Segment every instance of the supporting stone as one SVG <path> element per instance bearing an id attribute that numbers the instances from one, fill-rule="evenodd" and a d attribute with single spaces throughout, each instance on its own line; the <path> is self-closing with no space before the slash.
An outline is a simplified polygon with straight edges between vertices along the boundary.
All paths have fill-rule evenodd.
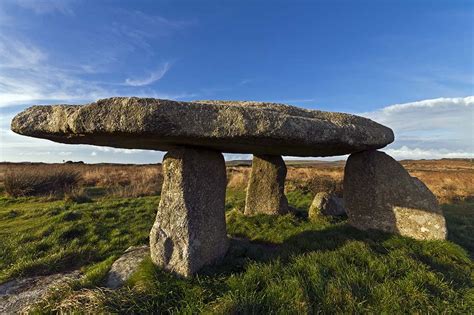
<path id="1" fill-rule="evenodd" d="M 352 154 L 347 161 L 345 168 L 344 181 L 344 202 L 348 215 L 350 224 L 362 230 L 375 229 L 411 237 L 417 239 L 446 239 L 447 233 L 445 219 L 436 199 L 430 190 L 418 179 L 410 176 L 403 166 L 386 154 L 378 151 L 365 151 Z"/>
<path id="2" fill-rule="evenodd" d="M 288 213 L 288 203 L 284 191 L 284 187 L 287 170 L 284 162 L 281 156 L 271 155 L 254 155 L 252 165 L 252 169 L 250 178 L 247 189 L 246 202 L 244 214 L 248 215 L 252 215 L 260 213 L 274 215 Z"/>
<path id="3" fill-rule="evenodd" d="M 228 241 L 226 232 L 225 211 L 226 170 L 224 159 L 221 153 L 214 151 L 181 147 L 168 152 L 165 156 L 163 162 L 163 170 L 164 180 L 161 197 L 155 221 L 150 234 L 150 249 L 152 261 L 157 265 L 183 276 L 187 277 L 195 273 L 202 267 L 213 263 L 225 255 L 228 248 Z"/>

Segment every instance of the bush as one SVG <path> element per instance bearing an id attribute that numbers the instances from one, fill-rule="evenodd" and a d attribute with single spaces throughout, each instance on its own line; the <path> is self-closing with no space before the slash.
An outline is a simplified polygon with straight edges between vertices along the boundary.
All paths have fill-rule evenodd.
<path id="1" fill-rule="evenodd" d="M 61 196 L 77 187 L 80 177 L 79 172 L 58 168 L 60 169 L 47 169 L 43 168 L 39 169 L 25 168 L 15 168 L 17 169 L 8 171 L 5 175 L 4 185 L 6 193 L 12 197 L 35 196 L 46 196 L 50 195 Z"/>
<path id="2" fill-rule="evenodd" d="M 84 203 L 91 202 L 92 200 L 89 196 L 86 190 L 82 187 L 83 188 L 78 188 L 72 189 L 64 194 L 64 200 L 67 202 L 80 203 Z"/>
<path id="3" fill-rule="evenodd" d="M 298 179 L 289 180 L 286 184 L 288 191 L 292 191 L 296 190 L 305 193 L 311 193 L 315 195 L 320 192 L 325 192 L 330 194 L 334 194 L 339 197 L 342 197 L 343 193 L 343 183 L 342 179 L 336 179 L 331 176 L 322 174 L 315 174 L 314 176 L 306 178 L 302 180 Z"/>

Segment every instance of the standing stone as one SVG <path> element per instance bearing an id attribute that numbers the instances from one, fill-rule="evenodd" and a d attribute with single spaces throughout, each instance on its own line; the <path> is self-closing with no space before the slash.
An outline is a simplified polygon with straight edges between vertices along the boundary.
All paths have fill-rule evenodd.
<path id="1" fill-rule="evenodd" d="M 246 202 L 244 214 L 249 215 L 260 214 L 268 214 L 272 215 L 285 214 L 288 212 L 288 203 L 284 191 L 284 187 L 287 170 L 284 162 L 281 156 L 267 155 L 254 155 L 252 165 L 252 169 L 250 178 L 247 189 Z"/>
<path id="2" fill-rule="evenodd" d="M 158 209 L 156 219 L 150 234 L 150 249 L 152 261 L 157 265 L 186 277 L 196 273 L 202 266 L 211 264 L 225 255 L 228 248 L 228 241 L 226 232 L 225 209 L 226 169 L 222 154 L 214 151 L 181 147 L 168 152 L 165 156 L 163 162 L 163 171 L 164 179 L 161 198 Z"/>
<path id="3" fill-rule="evenodd" d="M 417 239 L 446 239 L 447 233 L 445 219 L 436 199 L 430 190 L 419 180 L 410 176 L 403 166 L 386 154 L 378 151 L 365 151 L 358 153 L 352 154 L 347 161 L 345 168 L 344 183 L 344 202 L 348 215 L 350 224 L 362 230 L 375 229 L 411 237 Z"/>
<path id="4" fill-rule="evenodd" d="M 309 209 L 308 218 L 311 220 L 321 215 L 326 216 L 341 216 L 346 214 L 342 198 L 339 198 L 326 192 L 319 192 L 314 198 L 312 203 Z"/>

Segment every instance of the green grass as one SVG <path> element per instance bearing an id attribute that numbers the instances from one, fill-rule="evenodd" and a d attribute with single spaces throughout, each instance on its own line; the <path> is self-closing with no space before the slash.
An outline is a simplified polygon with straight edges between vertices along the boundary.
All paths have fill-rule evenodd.
<path id="1" fill-rule="evenodd" d="M 307 192 L 303 192 L 296 190 L 286 193 L 286 194 L 288 201 L 289 204 L 303 213 L 307 212 L 313 200 L 314 196 L 312 193 Z"/>
<path id="2" fill-rule="evenodd" d="M 320 313 L 471 313 L 474 308 L 474 269 L 473 258 L 474 203 L 445 206 L 450 241 L 419 241 L 383 233 L 357 231 L 342 221 L 334 223 L 324 219 L 310 223 L 302 216 L 287 215 L 278 217 L 265 216 L 245 217 L 239 212 L 245 195 L 238 191 L 230 191 L 226 200 L 228 231 L 233 237 L 228 254 L 221 265 L 206 268 L 198 275 L 190 279 L 180 279 L 155 267 L 149 259 L 145 260 L 126 287 L 113 291 L 98 289 L 115 257 L 129 246 L 147 243 L 147 236 L 154 219 L 158 197 L 148 197 L 132 199 L 104 199 L 82 204 L 66 203 L 62 201 L 47 202 L 40 199 L 0 199 L 0 281 L 23 275 L 43 274 L 82 267 L 86 277 L 39 305 L 37 309 L 38 313 L 48 313 L 59 309 L 66 312 L 117 313 L 244 313 L 248 314 L 281 313 L 287 314 Z M 295 193 L 288 196 L 290 204 L 304 211 L 309 206 L 310 196 Z"/>
<path id="3" fill-rule="evenodd" d="M 120 254 L 129 246 L 146 243 L 151 225 L 154 219 L 158 197 L 149 197 L 145 198 L 103 200 L 95 202 L 79 204 L 60 201 L 47 202 L 37 198 L 0 199 L 0 282 L 14 277 L 45 274 L 69 270 L 105 260 L 110 256 Z"/>
<path id="4" fill-rule="evenodd" d="M 474 201 L 457 204 L 444 205 L 443 208 L 445 215 L 447 224 L 449 240 L 462 246 L 470 253 L 471 259 L 474 259 Z"/>

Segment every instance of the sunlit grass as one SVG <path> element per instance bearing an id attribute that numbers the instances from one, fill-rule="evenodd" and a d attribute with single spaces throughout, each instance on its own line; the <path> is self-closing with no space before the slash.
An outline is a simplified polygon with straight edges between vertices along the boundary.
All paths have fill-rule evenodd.
<path id="1" fill-rule="evenodd" d="M 468 313 L 474 309 L 472 246 L 474 222 L 473 204 L 466 203 L 444 207 L 448 221 L 450 241 L 419 241 L 383 233 L 357 231 L 342 221 L 334 223 L 322 218 L 315 222 L 308 222 L 303 216 L 290 214 L 278 217 L 260 215 L 246 218 L 240 211 L 245 194 L 240 191 L 229 191 L 226 200 L 228 232 L 233 238 L 228 254 L 221 265 L 206 268 L 198 275 L 190 279 L 179 278 L 156 267 L 147 258 L 125 287 L 115 291 L 99 289 L 113 260 L 131 245 L 147 244 L 149 231 L 153 222 L 159 197 L 147 197 L 131 199 L 99 199 L 80 204 L 31 198 L 0 199 L 0 281 L 22 276 L 44 274 L 81 268 L 85 276 L 39 305 L 37 311 L 41 313 L 56 311 L 102 313 L 248 313 L 252 314 L 281 313 Z M 289 203 L 305 212 L 311 200 L 309 196 L 298 192 L 288 196 Z"/>

